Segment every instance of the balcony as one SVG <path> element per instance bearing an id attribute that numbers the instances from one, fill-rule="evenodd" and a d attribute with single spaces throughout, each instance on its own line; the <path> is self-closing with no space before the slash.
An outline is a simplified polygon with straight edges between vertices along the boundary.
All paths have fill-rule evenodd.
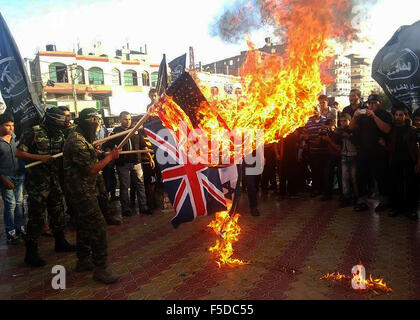
<path id="1" fill-rule="evenodd" d="M 82 85 L 76 84 L 76 93 L 79 94 L 106 94 L 110 95 L 112 94 L 112 90 L 110 86 L 102 85 Z M 72 84 L 66 83 L 55 83 L 53 87 L 46 86 L 43 90 L 47 93 L 72 94 L 73 90 L 72 88 Z"/>

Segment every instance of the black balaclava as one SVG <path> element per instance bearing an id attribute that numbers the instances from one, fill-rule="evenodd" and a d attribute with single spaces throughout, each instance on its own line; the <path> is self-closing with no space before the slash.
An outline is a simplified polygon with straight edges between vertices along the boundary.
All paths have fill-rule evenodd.
<path id="1" fill-rule="evenodd" d="M 56 107 L 51 107 L 46 110 L 45 115 L 44 122 L 50 134 L 55 135 L 53 136 L 60 134 L 65 127 L 65 115 L 63 111 Z"/>
<path id="2" fill-rule="evenodd" d="M 79 117 L 76 122 L 81 129 L 84 137 L 85 137 L 88 142 L 92 143 L 96 138 L 96 134 L 100 127 L 99 118 L 97 111 L 93 108 L 89 108 L 82 110 L 79 115 Z M 94 122 L 87 120 L 92 118 L 97 118 L 98 120 Z"/>

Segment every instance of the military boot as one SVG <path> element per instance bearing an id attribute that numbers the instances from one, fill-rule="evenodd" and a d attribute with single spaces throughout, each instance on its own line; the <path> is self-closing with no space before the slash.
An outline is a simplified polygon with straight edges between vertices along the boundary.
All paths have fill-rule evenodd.
<path id="1" fill-rule="evenodd" d="M 101 282 L 105 284 L 111 284 L 120 281 L 120 276 L 114 273 L 111 269 L 104 267 L 95 267 L 93 275 L 93 280 L 95 280 Z"/>
<path id="2" fill-rule="evenodd" d="M 68 242 L 67 241 L 64 236 L 64 232 L 61 231 L 54 234 L 55 242 L 55 252 L 72 252 L 76 251 L 76 247 Z"/>
<path id="3" fill-rule="evenodd" d="M 40 257 L 38 253 L 38 247 L 36 242 L 28 241 L 26 243 L 26 248 L 25 263 L 33 267 L 41 267 L 46 265 L 46 261 L 41 258 Z"/>
<path id="4" fill-rule="evenodd" d="M 81 259 L 77 261 L 76 270 L 76 272 L 81 272 L 92 271 L 94 268 L 94 266 L 91 261 L 90 257 L 86 257 L 88 258 Z"/>
<path id="5" fill-rule="evenodd" d="M 105 220 L 108 225 L 121 225 L 122 222 L 114 216 L 110 214 L 105 214 L 107 215 L 104 215 Z"/>

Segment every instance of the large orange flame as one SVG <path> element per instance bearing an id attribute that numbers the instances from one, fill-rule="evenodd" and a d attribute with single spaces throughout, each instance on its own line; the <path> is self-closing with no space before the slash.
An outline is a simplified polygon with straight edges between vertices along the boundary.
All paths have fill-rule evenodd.
<path id="1" fill-rule="evenodd" d="M 241 229 L 238 224 L 239 214 L 236 214 L 230 217 L 228 211 L 224 211 L 216 213 L 216 218 L 207 226 L 213 229 L 216 233 L 220 235 L 223 240 L 216 239 L 216 245 L 208 249 L 211 252 L 216 252 L 219 256 L 219 260 L 215 262 L 217 263 L 220 268 L 222 265 L 235 266 L 246 264 L 250 262 L 244 262 L 240 260 L 231 258 L 234 252 L 232 244 L 233 242 L 237 242 Z"/>
<path id="2" fill-rule="evenodd" d="M 283 53 L 279 55 L 262 52 L 256 49 L 252 43 L 248 42 L 249 50 L 240 70 L 242 91 L 234 96 L 215 96 L 211 89 L 197 81 L 208 103 L 198 106 L 199 126 L 208 137 L 208 141 L 217 141 L 209 149 L 209 158 L 213 152 L 212 148 L 216 146 L 218 151 L 222 150 L 221 145 L 229 144 L 233 151 L 235 142 L 222 131 L 216 137 L 210 136 L 215 129 L 225 129 L 225 123 L 230 129 L 239 128 L 239 135 L 248 130 L 264 129 L 264 143 L 270 143 L 278 141 L 305 124 L 313 112 L 317 99 L 323 88 L 320 66 L 332 53 L 329 49 L 329 40 L 339 37 L 351 38 L 353 30 L 347 23 L 340 21 L 349 9 L 349 2 L 345 0 L 324 0 L 320 2 L 313 0 L 258 0 L 264 19 L 274 25 L 277 33 L 282 35 L 285 40 Z M 190 130 L 194 129 L 187 116 L 177 104 L 169 97 L 159 110 L 159 117 L 179 136 L 181 120 Z M 231 262 L 230 257 L 233 251 L 227 237 L 236 242 L 237 232 L 235 228 L 229 236 L 226 232 L 227 238 L 212 248 L 222 254 L 219 263 Z M 237 216 L 230 218 L 224 212 L 217 215 L 211 226 L 220 232 L 226 221 L 237 223 Z M 196 142 L 187 140 L 184 147 L 188 147 Z M 224 119 L 223 123 L 219 120 L 218 115 Z M 233 24 L 239 22 L 234 19 Z"/>

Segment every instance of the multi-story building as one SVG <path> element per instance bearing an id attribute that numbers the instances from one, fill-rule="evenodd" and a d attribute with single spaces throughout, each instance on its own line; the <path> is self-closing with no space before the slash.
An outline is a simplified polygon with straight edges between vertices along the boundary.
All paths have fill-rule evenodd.
<path id="1" fill-rule="evenodd" d="M 347 56 L 351 61 L 351 85 L 352 89 L 358 89 L 362 92 L 362 96 L 365 100 L 370 95 L 372 91 L 377 91 L 382 89 L 380 87 L 372 77 L 371 74 L 372 67 L 371 64 L 372 63 L 370 59 L 361 57 L 357 54 L 351 54 Z"/>
<path id="2" fill-rule="evenodd" d="M 351 60 L 345 56 L 339 55 L 335 55 L 331 61 L 332 61 L 328 72 L 333 80 L 333 82 L 326 87 L 326 95 L 332 98 L 337 102 L 338 102 L 340 107 L 342 107 L 348 104 L 348 97 L 350 93 L 351 87 Z"/>
<path id="3" fill-rule="evenodd" d="M 239 55 L 229 58 L 221 60 L 208 64 L 202 66 L 203 71 L 212 73 L 228 75 L 239 76 L 239 71 L 242 64 L 246 60 L 246 55 L 248 51 L 242 51 Z M 265 41 L 266 43 L 264 47 L 256 49 L 269 54 L 280 54 L 283 50 L 283 45 L 279 44 L 273 44 L 270 38 L 266 38 Z"/>
<path id="4" fill-rule="evenodd" d="M 94 107 L 101 111 L 105 117 L 118 115 L 122 111 L 127 111 L 133 114 L 141 114 L 146 112 L 146 108 L 149 103 L 148 93 L 150 89 L 156 85 L 159 65 L 149 62 L 147 48 L 136 51 L 130 50 L 128 45 L 116 51 L 114 56 L 107 55 L 101 44 L 97 43 L 93 48 L 82 48 L 77 52 L 57 51 L 54 45 L 47 45 L 47 50 L 38 52 L 35 58 L 30 64 L 32 80 L 38 94 L 46 103 L 60 106 L 64 105 L 69 107 L 71 111 L 75 112 L 74 104 L 76 100 L 76 107 L 78 112 L 87 107 Z"/>

